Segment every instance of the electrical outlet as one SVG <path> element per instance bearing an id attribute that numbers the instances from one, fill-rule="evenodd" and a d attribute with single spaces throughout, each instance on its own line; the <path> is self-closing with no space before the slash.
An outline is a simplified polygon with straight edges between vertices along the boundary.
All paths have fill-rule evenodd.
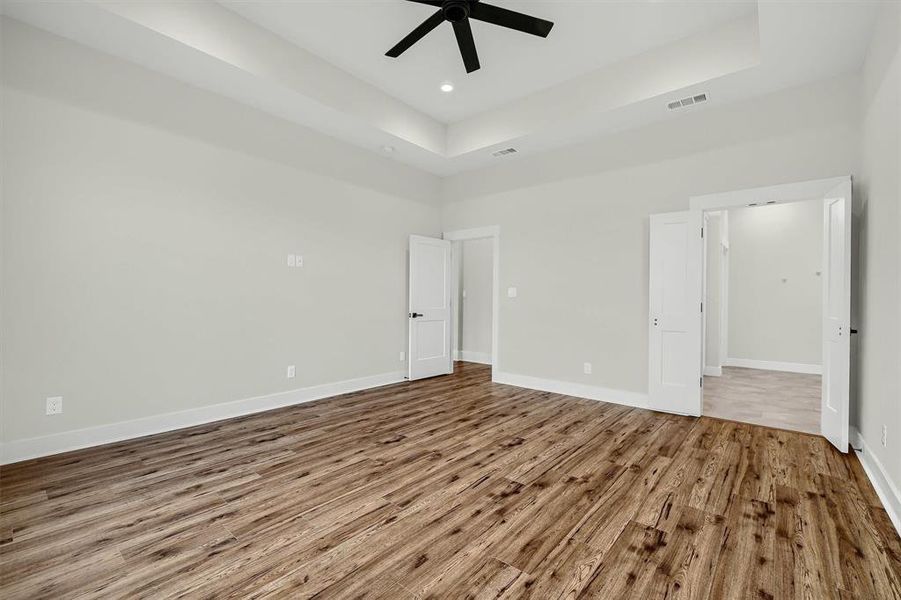
<path id="1" fill-rule="evenodd" d="M 883 425 L 882 429 L 881 442 L 882 446 L 885 447 L 887 446 L 887 426 Z"/>
<path id="2" fill-rule="evenodd" d="M 295 365 L 291 365 L 287 367 L 287 378 L 290 379 L 294 378 L 296 374 L 296 370 Z"/>
<path id="3" fill-rule="evenodd" d="M 404 351 L 401 351 L 399 354 L 399 359 L 402 363 L 403 362 L 406 360 L 406 355 Z"/>
<path id="4" fill-rule="evenodd" d="M 59 414 L 63 412 L 63 407 L 62 405 L 63 397 L 47 397 L 46 400 L 46 415 L 54 415 Z"/>
<path id="5" fill-rule="evenodd" d="M 583 370 L 584 374 L 591 374 L 592 372 L 592 364 L 586 361 L 583 365 Z"/>

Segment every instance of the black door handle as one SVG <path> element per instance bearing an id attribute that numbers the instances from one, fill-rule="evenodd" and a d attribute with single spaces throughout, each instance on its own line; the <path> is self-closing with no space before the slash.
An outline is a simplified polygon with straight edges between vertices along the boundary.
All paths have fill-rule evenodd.
<path id="1" fill-rule="evenodd" d="M 422 317 L 425 316 L 421 313 L 412 312 L 409 316 L 414 319 L 418 317 Z"/>

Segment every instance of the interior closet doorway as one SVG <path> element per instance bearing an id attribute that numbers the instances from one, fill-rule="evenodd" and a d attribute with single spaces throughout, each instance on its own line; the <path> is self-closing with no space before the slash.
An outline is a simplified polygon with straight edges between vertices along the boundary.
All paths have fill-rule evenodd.
<path id="1" fill-rule="evenodd" d="M 753 206 L 731 207 L 705 213 L 704 364 L 703 415 L 808 433 L 820 433 L 823 341 L 822 337 L 823 199 L 813 199 L 808 201 L 757 203 Z"/>
<path id="2" fill-rule="evenodd" d="M 497 366 L 497 338 L 498 248 L 499 238 L 496 226 L 475 229 L 447 232 L 442 236 L 452 244 L 452 329 L 451 337 L 454 360 Z"/>

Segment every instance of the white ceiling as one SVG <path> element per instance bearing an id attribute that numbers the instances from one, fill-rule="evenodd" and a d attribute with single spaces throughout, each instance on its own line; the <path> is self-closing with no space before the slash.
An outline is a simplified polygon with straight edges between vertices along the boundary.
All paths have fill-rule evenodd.
<path id="1" fill-rule="evenodd" d="M 756 12 L 756 0 L 709 2 L 671 0 L 647 1 L 525 0 L 484 0 L 490 3 L 552 21 L 556 24 L 548 38 L 544 39 L 473 20 L 471 25 L 483 68 L 467 76 L 449 23 L 443 24 L 396 60 L 384 56 L 385 52 L 436 10 L 431 6 L 398 0 L 308 0 L 304 2 L 223 0 L 219 3 L 444 123 L 458 121 L 627 58 Z M 439 84 L 451 80 L 456 90 L 450 95 L 440 92 Z"/>
<path id="2" fill-rule="evenodd" d="M 6 0 L 1 7 L 6 15 L 375 152 L 387 145 L 395 148 L 392 158 L 439 175 L 458 173 L 612 132 L 682 115 L 665 109 L 667 101 L 705 91 L 711 101 L 686 111 L 702 110 L 859 69 L 868 46 L 880 1 L 854 0 L 707 1 L 639 0 L 487 1 L 556 22 L 547 40 L 480 23 L 472 25 L 483 69 L 466 76 L 449 25 L 442 25 L 397 60 L 384 57 L 384 52 L 426 17 L 433 8 L 401 0 L 234 0 L 178 2 L 147 0 Z M 491 157 L 492 151 L 514 145 L 521 153 L 501 160 Z M 457 86 L 452 94 L 442 94 L 437 86 L 447 79 Z"/>

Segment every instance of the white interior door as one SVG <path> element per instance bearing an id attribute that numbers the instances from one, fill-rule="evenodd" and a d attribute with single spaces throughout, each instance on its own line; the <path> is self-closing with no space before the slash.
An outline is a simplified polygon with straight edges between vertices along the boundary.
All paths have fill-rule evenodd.
<path id="1" fill-rule="evenodd" d="M 821 414 L 821 433 L 840 451 L 847 452 L 849 431 L 850 377 L 850 334 L 851 268 L 851 183 L 848 179 L 826 194 L 824 205 L 824 234 L 823 353 L 823 368 Z"/>
<path id="2" fill-rule="evenodd" d="M 451 290 L 452 282 L 451 241 L 418 236 L 410 236 L 409 259 L 409 321 L 408 378 L 412 380 L 452 373 L 453 369 L 451 350 Z"/>
<path id="3" fill-rule="evenodd" d="M 700 415 L 702 403 L 702 315 L 701 308 L 703 250 L 701 210 L 650 215 L 649 318 L 649 401 L 651 409 L 690 415 Z"/>

